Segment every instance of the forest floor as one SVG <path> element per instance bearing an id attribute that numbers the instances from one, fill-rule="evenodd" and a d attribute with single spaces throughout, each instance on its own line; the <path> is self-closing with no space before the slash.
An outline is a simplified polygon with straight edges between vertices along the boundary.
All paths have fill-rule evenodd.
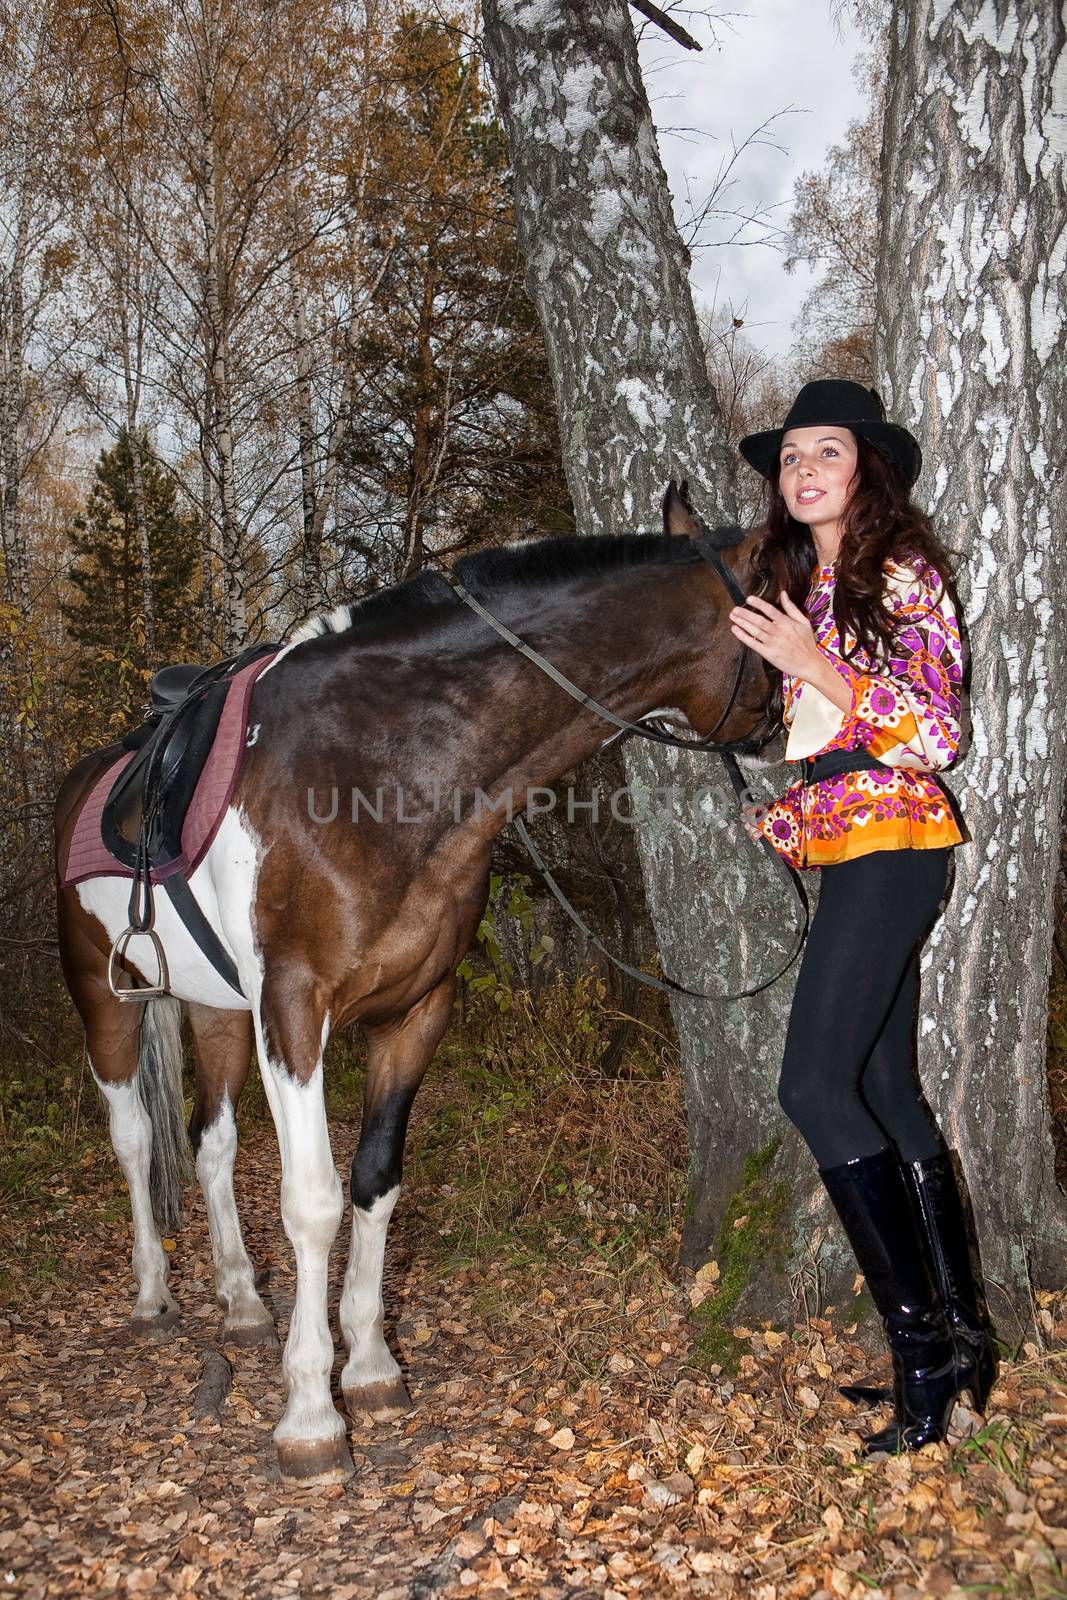
<path id="1" fill-rule="evenodd" d="M 690 1304 L 716 1284 L 674 1281 L 685 1147 L 676 1090 L 654 1078 L 587 1087 L 566 1073 L 547 1086 L 531 1121 L 523 1085 L 467 1081 L 460 1096 L 431 1082 L 414 1117 L 408 1173 L 391 1232 L 386 1275 L 387 1334 L 406 1374 L 415 1410 L 395 1423 L 350 1426 L 355 1475 L 343 1486 L 293 1488 L 278 1479 L 271 1440 L 284 1401 L 278 1355 L 220 1345 L 203 1200 L 190 1190 L 188 1223 L 168 1246 L 182 1326 L 168 1343 L 132 1340 L 124 1327 L 133 1298 L 125 1188 L 98 1124 L 60 1162 L 28 1161 L 3 1194 L 0 1243 L 8 1264 L 0 1326 L 0 1592 L 28 1597 L 138 1594 L 398 1600 L 462 1596 L 616 1597 L 673 1594 L 791 1600 L 795 1597 L 1067 1596 L 1067 1306 L 1060 1296 L 1040 1295 L 1033 1342 L 1004 1364 L 984 1420 L 958 1407 L 952 1439 L 914 1456 L 864 1458 L 856 1428 L 876 1420 L 849 1407 L 835 1388 L 869 1366 L 837 1316 L 806 1316 L 791 1328 L 735 1329 L 740 1357 L 730 1375 L 699 1356 Z M 291 1258 L 278 1215 L 278 1165 L 273 1133 L 252 1104 L 238 1162 L 237 1186 L 247 1240 L 283 1338 L 294 1294 Z M 195 1419 L 197 1392 L 214 1351 L 232 1364 L 232 1388 L 217 1419 Z M 331 1315 L 335 1325 L 347 1230 L 343 1224 L 332 1259 Z M 341 1171 L 358 1131 L 352 1119 L 332 1120 Z M 626 1151 L 626 1172 L 613 1170 L 607 1146 Z"/>

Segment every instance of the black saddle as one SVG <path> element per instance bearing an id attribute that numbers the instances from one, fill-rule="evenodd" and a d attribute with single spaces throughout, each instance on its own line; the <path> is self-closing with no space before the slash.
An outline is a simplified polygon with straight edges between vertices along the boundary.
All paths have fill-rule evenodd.
<path id="1" fill-rule="evenodd" d="M 275 643 L 260 644 L 210 666 L 178 665 L 161 668 L 151 679 L 152 709 L 144 724 L 125 738 L 124 746 L 137 752 L 114 783 L 102 811 L 102 837 L 107 849 L 125 866 L 158 868 L 172 863 L 181 853 L 182 830 L 191 799 L 213 743 L 232 676 L 255 659 L 278 648 Z"/>
<path id="2" fill-rule="evenodd" d="M 175 664 L 163 667 L 153 674 L 150 683 L 151 702 L 154 709 L 166 710 L 185 699 L 191 687 L 202 674 L 210 670 L 206 665 Z"/>
<path id="3" fill-rule="evenodd" d="M 269 643 L 253 647 L 210 666 L 175 665 L 158 670 L 151 682 L 152 709 L 144 724 L 123 739 L 124 748 L 135 752 L 112 786 L 102 812 L 102 838 L 107 849 L 133 872 L 129 913 L 130 925 L 112 946 L 108 970 L 109 986 L 118 999 L 135 1000 L 166 992 L 169 984 L 164 953 L 154 929 L 152 869 L 170 865 L 182 855 L 181 836 L 188 808 L 215 737 L 232 675 L 259 657 L 277 650 L 277 644 Z M 197 944 L 237 996 L 241 994 L 238 970 L 197 902 L 180 867 L 162 881 L 168 897 Z M 119 988 L 115 968 L 128 948 L 131 937 L 144 932 L 153 942 L 160 968 L 159 987 Z"/>

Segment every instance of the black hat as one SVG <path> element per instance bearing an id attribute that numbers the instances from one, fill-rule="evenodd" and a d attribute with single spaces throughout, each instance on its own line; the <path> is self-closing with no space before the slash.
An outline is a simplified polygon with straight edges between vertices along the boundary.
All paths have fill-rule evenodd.
<path id="1" fill-rule="evenodd" d="M 921 472 L 922 457 L 918 441 L 904 428 L 886 420 L 884 406 L 876 391 L 849 380 L 817 380 L 807 384 L 800 390 L 781 428 L 749 435 L 739 442 L 738 449 L 748 463 L 771 481 L 777 481 L 779 451 L 782 439 L 790 428 L 823 425 L 843 426 L 866 440 L 897 466 L 910 489 Z"/>

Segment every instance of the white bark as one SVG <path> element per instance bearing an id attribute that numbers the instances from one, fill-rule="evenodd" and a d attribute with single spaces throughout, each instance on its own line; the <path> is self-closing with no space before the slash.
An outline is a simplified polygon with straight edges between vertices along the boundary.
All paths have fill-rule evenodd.
<path id="1" fill-rule="evenodd" d="M 884 330 L 879 368 L 893 413 L 912 420 L 929 453 L 923 491 L 947 540 L 976 551 L 964 589 L 975 652 L 973 752 L 962 769 L 974 844 L 957 852 L 958 883 L 946 919 L 926 948 L 922 1059 L 926 1083 L 968 1165 L 997 1316 L 1026 1311 L 1024 1254 L 1040 1278 L 1061 1270 L 1062 1206 L 1053 1184 L 1043 1052 L 1050 922 L 1064 769 L 1063 720 L 1055 700 L 1066 636 L 1051 598 L 1065 587 L 1062 520 L 1064 385 L 1062 360 L 1064 229 L 1063 19 L 1037 1 L 1009 8 L 998 29 L 992 4 L 897 3 L 887 144 L 879 309 Z M 622 0 L 546 6 L 535 0 L 486 0 L 486 47 L 511 141 L 527 286 L 542 318 L 556 388 L 568 477 L 583 531 L 655 526 L 655 505 L 670 472 L 684 466 L 709 519 L 732 508 L 715 403 L 705 387 L 685 270 Z M 666 969 L 693 986 L 724 990 L 766 975 L 788 936 L 790 914 L 778 880 L 739 843 L 736 828 L 708 831 L 689 820 L 639 837 L 649 897 Z M 740 1162 L 785 1129 L 773 1093 L 795 971 L 771 993 L 725 1008 L 676 1003 L 690 1122 L 693 1215 L 686 1230 L 690 1257 L 706 1248 L 738 1183 Z M 789 1133 L 751 1194 L 796 1242 L 830 1216 L 808 1154 Z M 840 1305 L 855 1268 L 835 1225 L 818 1233 L 804 1276 Z M 630 779 L 700 781 L 711 770 L 681 755 L 659 757 L 630 746 Z M 781 1307 L 782 1277 L 755 1269 L 746 1295 L 745 1316 Z"/>
<path id="2" fill-rule="evenodd" d="M 986 1270 L 1018 1304 L 1025 1287 L 1027 1254 L 1038 1281 L 1062 1281 L 1067 1220 L 1054 1179 L 1045 1053 L 1052 924 L 1064 780 L 1067 550 L 1063 540 L 1067 467 L 1064 270 L 1067 252 L 1067 30 L 1062 8 L 1034 0 L 1008 5 L 898 0 L 893 19 L 884 159 L 878 357 L 888 408 L 912 428 L 924 448 L 925 469 L 916 492 L 946 542 L 966 554 L 958 582 L 971 654 L 971 745 L 948 774 L 973 840 L 955 851 L 956 887 L 925 951 L 920 1057 L 923 1080 L 968 1169 Z"/>
<path id="3" fill-rule="evenodd" d="M 139 543 L 145 636 L 145 658 L 149 668 L 157 667 L 154 585 L 138 421 L 141 390 L 145 319 L 141 293 L 140 268 L 140 240 L 133 216 L 127 208 L 126 227 L 116 230 L 119 257 L 115 273 L 121 337 L 127 432 L 131 454 L 134 507 Z M 131 308 L 135 318 L 135 334 L 131 329 Z"/>
<path id="4" fill-rule="evenodd" d="M 558 405 L 565 464 L 579 526 L 584 534 L 658 527 L 657 507 L 673 467 L 688 473 L 707 509 L 725 510 L 731 502 L 732 461 L 718 433 L 718 405 L 707 381 L 700 338 L 687 281 L 688 253 L 678 233 L 638 64 L 628 9 L 620 0 L 546 7 L 531 0 L 492 0 L 484 7 L 487 53 L 511 139 L 516 216 L 527 289 L 541 314 Z"/>
<path id="5" fill-rule="evenodd" d="M 223 650 L 229 654 L 245 643 L 247 620 L 243 548 L 235 501 L 233 432 L 227 367 L 228 329 L 221 290 L 219 201 L 218 188 L 221 177 L 215 143 L 212 101 L 213 76 L 209 70 L 203 85 L 203 218 L 205 253 L 204 308 L 207 317 L 210 353 L 210 385 L 220 509 L 222 556 L 224 572 L 223 613 Z M 205 29 L 209 45 L 214 36 L 212 29 Z"/>
<path id="6" fill-rule="evenodd" d="M 4 296 L 3 383 L 0 411 L 0 451 L 2 455 L 3 487 L 0 515 L 5 571 L 4 599 L 26 620 L 30 615 L 28 566 L 21 517 L 20 493 L 23 471 L 18 434 L 24 409 L 24 366 L 25 354 L 24 281 L 28 240 L 31 182 L 28 170 L 20 176 L 14 245 Z"/>
<path id="7" fill-rule="evenodd" d="M 0 607 L 7 612 L 0 634 L 0 678 L 4 705 L 0 720 L 2 760 L 21 803 L 33 802 L 50 780 L 41 716 L 42 686 L 47 674 L 38 624 L 40 573 L 34 545 L 35 489 L 42 463 L 72 395 L 63 348 L 92 317 L 92 310 L 62 302 L 63 286 L 53 269 L 53 250 L 64 248 L 71 197 L 69 168 L 63 136 L 63 83 L 50 51 L 54 14 L 49 4 L 32 6 L 24 2 L 6 7 L 3 22 L 5 48 L 0 66 L 0 410 Z"/>
<path id="8" fill-rule="evenodd" d="M 296 404 L 301 480 L 302 573 L 301 577 L 303 608 L 309 614 L 320 601 L 321 593 L 321 540 L 318 529 L 314 450 L 314 420 L 311 382 L 312 356 L 301 288 L 298 282 L 293 283 L 293 309 L 296 362 Z"/>
<path id="9" fill-rule="evenodd" d="M 205 351 L 202 417 L 200 427 L 200 478 L 198 511 L 201 582 L 201 614 L 200 641 L 203 661 L 213 660 L 216 654 L 215 571 L 213 529 L 214 476 L 212 470 L 214 429 L 209 360 Z"/>
<path id="10" fill-rule="evenodd" d="M 696 502 L 711 525 L 732 515 L 734 461 L 723 440 L 717 401 L 710 387 L 687 277 L 688 255 L 676 229 L 625 0 L 546 6 L 533 0 L 485 0 L 485 49 L 510 139 L 516 213 L 527 287 L 542 322 L 557 399 L 565 466 L 581 532 L 661 531 L 659 505 L 670 476 L 689 476 Z M 639 842 L 648 897 L 666 970 L 689 986 L 727 993 L 775 970 L 793 919 L 773 864 L 755 855 L 738 822 L 709 827 L 689 803 L 674 826 L 641 828 Z M 726 1006 L 674 1001 L 683 1061 L 690 1130 L 692 1205 L 684 1249 L 690 1260 L 705 1255 L 747 1158 L 785 1128 L 776 1100 L 775 1087 L 791 979 L 752 999 Z M 723 819 L 736 817 L 736 802 L 717 758 L 664 752 L 631 741 L 626 751 L 630 782 L 714 788 Z M 771 1297 L 780 1307 L 785 1281 L 779 1278 Z M 794 1139 L 784 1160 L 799 1159 Z"/>

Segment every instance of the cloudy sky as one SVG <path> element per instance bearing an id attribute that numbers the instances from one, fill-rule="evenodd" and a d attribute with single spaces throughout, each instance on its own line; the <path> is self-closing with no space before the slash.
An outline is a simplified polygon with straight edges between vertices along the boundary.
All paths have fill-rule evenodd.
<path id="1" fill-rule="evenodd" d="M 731 172 L 732 186 L 719 198 L 719 208 L 763 219 L 743 225 L 734 217 L 712 217 L 703 229 L 704 248 L 694 249 L 692 282 L 706 306 L 734 307 L 753 343 L 771 355 L 785 354 L 794 339 L 792 324 L 814 276 L 802 267 L 786 275 L 780 252 L 773 247 L 776 229 L 787 225 L 794 181 L 804 171 L 822 167 L 828 147 L 842 141 L 848 122 L 866 112 L 861 92 L 852 75 L 853 63 L 866 42 L 847 14 L 834 24 L 829 0 L 751 0 L 748 8 L 684 23 L 704 47 L 701 53 L 687 51 L 650 26 L 645 27 L 640 51 L 661 150 L 680 220 L 688 213 L 687 194 L 697 206 L 706 199 L 737 148 L 754 135 L 757 141 L 740 150 Z"/>

